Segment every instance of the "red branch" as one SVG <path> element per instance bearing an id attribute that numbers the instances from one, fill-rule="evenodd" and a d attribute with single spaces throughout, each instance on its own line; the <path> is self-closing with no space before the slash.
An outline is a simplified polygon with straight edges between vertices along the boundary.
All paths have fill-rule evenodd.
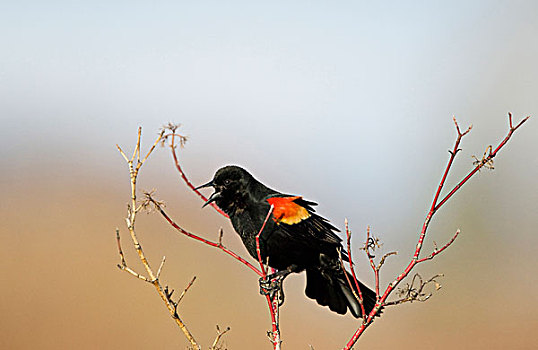
<path id="1" fill-rule="evenodd" d="M 272 301 L 270 295 L 266 295 L 268 305 L 270 312 L 272 327 L 272 332 L 273 336 L 272 341 L 274 348 L 275 349 L 279 348 L 281 343 L 280 336 L 278 321 L 279 304 L 278 303 L 278 292 Z M 256 237 L 256 248 L 258 260 L 262 274 L 262 278 L 266 278 L 267 274 L 264 263 L 261 256 L 260 241 L 260 236 L 266 226 L 267 222 L 274 210 L 274 205 L 271 205 L 267 215 Z"/>
<path id="2" fill-rule="evenodd" d="M 509 123 L 510 129 L 507 135 L 500 143 L 493 152 L 475 167 L 468 175 L 447 194 L 435 207 L 435 211 L 441 207 L 458 189 L 462 186 L 478 171 L 482 168 L 482 166 L 495 157 L 500 150 L 508 141 L 511 137 L 514 132 L 525 122 L 531 117 L 529 115 L 525 118 L 518 124 L 514 128 L 512 125 L 512 115 L 513 114 L 509 113 Z"/>
<path id="3" fill-rule="evenodd" d="M 182 233 L 190 237 L 214 247 L 218 248 L 230 255 L 248 267 L 261 277 L 266 277 L 266 272 L 259 251 L 259 235 L 263 230 L 267 221 L 271 214 L 274 206 L 272 206 L 257 236 L 257 246 L 259 263 L 262 271 L 259 270 L 243 258 L 232 251 L 223 246 L 219 237 L 219 243 L 212 242 L 191 233 L 183 229 L 173 222 L 166 214 L 159 205 L 155 205 L 168 222 L 175 228 Z M 266 294 L 266 298 L 271 319 L 272 329 L 272 341 L 274 349 L 280 349 L 280 343 L 281 345 L 278 317 L 279 308 L 278 301 L 278 294 L 276 294 L 273 301 L 270 296 Z M 182 168 L 179 162 L 176 152 L 176 146 L 174 142 L 175 137 L 182 137 L 181 135 L 175 134 L 175 127 L 174 127 L 171 134 L 165 136 L 171 138 L 170 146 L 175 165 L 181 177 L 188 187 L 198 195 L 203 201 L 207 201 L 208 198 L 201 194 L 189 180 Z M 229 216 L 214 203 L 209 203 L 213 208 L 222 215 L 228 218 Z M 155 204 L 155 201 L 151 201 Z"/>
<path id="4" fill-rule="evenodd" d="M 148 200 L 150 200 L 161 214 L 170 224 L 174 228 L 181 233 L 189 237 L 221 250 L 227 254 L 231 256 L 242 263 L 248 267 L 260 276 L 263 276 L 262 272 L 250 263 L 240 256 L 234 252 L 222 245 L 220 237 L 218 242 L 213 242 L 187 231 L 175 223 L 167 214 L 162 208 L 160 204 L 151 197 L 148 197 Z"/>
<path id="5" fill-rule="evenodd" d="M 358 292 L 358 299 L 361 309 L 363 317 L 365 312 L 362 293 L 356 275 L 353 262 L 351 250 L 351 231 L 350 233 L 347 217 L 345 220 L 345 227 L 347 242 L 347 251 L 349 264 L 354 283 L 356 288 Z M 349 281 L 346 273 L 344 273 L 352 290 L 355 290 Z"/>
<path id="6" fill-rule="evenodd" d="M 448 242 L 440 249 L 435 248 L 433 252 L 428 256 L 424 258 L 420 259 L 417 260 L 417 263 L 420 263 L 424 261 L 433 259 L 433 257 L 434 257 L 442 252 L 452 244 L 456 239 L 460 233 L 460 232 L 459 228 L 454 235 L 449 242 Z"/>
<path id="7" fill-rule="evenodd" d="M 367 237 L 365 246 L 365 250 L 370 264 L 374 272 L 375 284 L 375 288 L 377 300 L 381 299 L 380 298 L 379 279 L 379 270 L 376 266 L 373 260 L 374 257 L 369 253 L 369 246 L 372 238 L 370 236 L 370 226 L 368 226 L 367 229 Z M 377 243 L 373 242 L 374 246 Z"/>
<path id="8" fill-rule="evenodd" d="M 260 241 L 259 241 L 261 233 L 262 233 L 268 220 L 270 217 L 274 209 L 274 205 L 271 205 L 267 215 L 257 235 L 256 236 L 256 247 L 257 255 L 260 266 L 261 271 L 262 273 L 262 277 L 265 278 L 267 274 L 265 268 L 265 266 L 262 260 L 261 256 Z"/>
<path id="9" fill-rule="evenodd" d="M 183 136 L 173 133 L 165 136 L 167 137 L 171 137 L 170 147 L 172 151 L 172 154 L 176 168 L 187 186 L 201 198 L 204 202 L 209 199 L 203 195 L 189 180 L 187 177 L 180 164 L 176 152 L 176 146 L 174 143 L 175 137 L 181 137 Z M 223 211 L 214 203 L 209 203 L 213 208 L 223 216 L 228 217 L 228 215 Z"/>
<path id="10" fill-rule="evenodd" d="M 344 350 L 350 350 L 371 323 L 382 307 L 391 293 L 403 279 L 407 277 L 411 270 L 418 264 L 432 258 L 446 249 L 455 241 L 458 236 L 460 231 L 458 230 L 451 240 L 439 250 L 435 249 L 428 257 L 419 259 L 419 257 L 429 224 L 434 214 L 475 174 L 486 164 L 493 159 L 520 126 L 530 118 L 528 116 L 514 127 L 512 123 L 512 116 L 509 112 L 509 131 L 507 135 L 489 155 L 481 160 L 470 173 L 461 180 L 442 200 L 438 202 L 440 194 L 453 163 L 456 154 L 460 151 L 459 146 L 461 140 L 470 130 L 472 126 L 462 133 L 455 118 L 454 121 L 458 135 L 453 149 L 450 153 L 450 157 L 448 163 L 433 199 L 432 204 L 423 224 L 416 247 L 414 254 L 410 262 L 403 272 L 392 282 L 387 287 L 383 295 L 379 299 L 379 294 L 377 290 L 378 279 L 378 275 L 376 272 L 376 291 L 378 294 L 378 300 L 376 305 L 352 336 L 344 348 Z M 375 271 L 378 272 L 372 260 L 370 262 Z"/>

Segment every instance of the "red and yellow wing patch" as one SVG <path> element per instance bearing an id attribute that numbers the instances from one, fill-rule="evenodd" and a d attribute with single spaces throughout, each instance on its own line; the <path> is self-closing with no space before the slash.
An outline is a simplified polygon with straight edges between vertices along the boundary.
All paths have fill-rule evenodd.
<path id="1" fill-rule="evenodd" d="M 307 209 L 301 206 L 294 202 L 294 201 L 303 197 L 299 196 L 296 196 L 294 197 L 274 197 L 267 199 L 268 203 L 274 206 L 273 213 L 273 220 L 278 223 L 284 223 L 289 225 L 298 223 L 303 220 L 308 218 L 312 215 L 307 211 Z"/>

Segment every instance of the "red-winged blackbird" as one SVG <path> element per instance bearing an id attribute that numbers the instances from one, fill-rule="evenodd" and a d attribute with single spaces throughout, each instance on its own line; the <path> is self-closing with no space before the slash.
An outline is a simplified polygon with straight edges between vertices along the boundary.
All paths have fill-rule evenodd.
<path id="1" fill-rule="evenodd" d="M 340 314 L 345 314 L 348 308 L 355 317 L 361 317 L 361 309 L 348 284 L 344 273 L 350 274 L 342 269 L 337 251 L 342 248 L 341 239 L 335 234 L 338 230 L 325 219 L 314 212 L 315 203 L 305 200 L 299 196 L 286 195 L 265 186 L 244 169 L 237 166 L 227 166 L 218 170 L 210 182 L 197 188 L 214 187 L 215 191 L 209 198 L 205 205 L 214 202 L 230 217 L 234 229 L 238 233 L 250 255 L 257 260 L 256 238 L 272 204 L 274 207 L 271 219 L 267 221 L 266 225 L 260 236 L 260 248 L 262 260 L 280 272 L 268 278 L 280 277 L 279 288 L 284 277 L 290 273 L 306 270 L 307 282 L 305 293 L 310 298 Z M 376 293 L 359 282 L 364 302 L 364 307 L 367 314 L 372 310 L 376 302 Z M 342 249 L 341 255 L 344 260 L 349 260 Z"/>

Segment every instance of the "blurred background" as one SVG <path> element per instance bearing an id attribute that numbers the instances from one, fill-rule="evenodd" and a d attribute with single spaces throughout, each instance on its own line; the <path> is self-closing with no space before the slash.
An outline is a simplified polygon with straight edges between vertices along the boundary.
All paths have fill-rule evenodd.
<path id="1" fill-rule="evenodd" d="M 538 107 L 538 4 L 534 1 L 368 2 L 274 1 L 270 2 L 166 1 L 155 3 L 144 1 L 23 1 L 0 3 L 0 113 L 1 199 L 0 348 L 5 349 L 172 349 L 188 347 L 153 288 L 119 270 L 114 228 L 120 228 L 129 265 L 143 272 L 129 241 L 124 219 L 129 198 L 129 171 L 115 144 L 132 153 L 138 125 L 143 127 L 143 150 L 152 144 L 161 126 L 170 121 L 184 124 L 179 131 L 190 138 L 180 155 L 182 163 L 194 184 L 206 183 L 218 167 L 236 163 L 249 169 L 259 180 L 280 191 L 299 194 L 320 204 L 317 211 L 342 229 L 345 217 L 350 220 L 359 275 L 370 286 L 374 279 L 360 247 L 367 224 L 384 243 L 379 255 L 396 249 L 400 254 L 389 259 L 382 272 L 382 286 L 390 282 L 407 264 L 455 138 L 452 115 L 456 115 L 462 127 L 475 126 L 465 139 L 446 187 L 452 186 L 472 168 L 472 154 L 481 157 L 487 145 L 495 145 L 507 134 L 507 112 L 512 111 L 516 120 L 533 115 L 495 159 L 495 171 L 482 170 L 435 216 L 423 252 L 430 252 L 435 241 L 442 246 L 459 227 L 463 234 L 444 254 L 417 269 L 425 278 L 443 272 L 442 287 L 427 303 L 415 303 L 387 309 L 356 345 L 362 349 L 535 349 L 538 343 L 537 248 Z M 163 282 L 181 291 L 195 274 L 199 278 L 181 304 L 181 313 L 197 340 L 207 348 L 215 336 L 215 324 L 233 329 L 224 339 L 229 349 L 271 349 L 265 334 L 271 327 L 264 299 L 258 293 L 257 276 L 221 252 L 179 235 L 156 214 L 138 216 L 138 235 L 154 268 L 166 254 Z M 153 189 L 176 221 L 189 230 L 214 240 L 223 226 L 225 245 L 247 256 L 229 222 L 202 203 L 180 180 L 167 148 L 158 148 L 141 171 L 139 189 Z M 289 277 L 281 319 L 283 349 L 342 349 L 359 324 L 350 316 L 339 316 L 304 297 L 304 275 Z"/>

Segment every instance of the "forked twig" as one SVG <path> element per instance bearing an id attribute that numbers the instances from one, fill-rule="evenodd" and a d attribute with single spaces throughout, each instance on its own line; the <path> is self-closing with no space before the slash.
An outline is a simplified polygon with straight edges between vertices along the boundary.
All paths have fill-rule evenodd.
<path id="1" fill-rule="evenodd" d="M 230 331 L 230 329 L 232 328 L 228 327 L 223 331 L 222 332 L 217 324 L 216 328 L 217 334 L 212 345 L 211 344 L 210 350 L 219 350 L 222 348 L 218 345 L 221 339 L 226 333 Z"/>

